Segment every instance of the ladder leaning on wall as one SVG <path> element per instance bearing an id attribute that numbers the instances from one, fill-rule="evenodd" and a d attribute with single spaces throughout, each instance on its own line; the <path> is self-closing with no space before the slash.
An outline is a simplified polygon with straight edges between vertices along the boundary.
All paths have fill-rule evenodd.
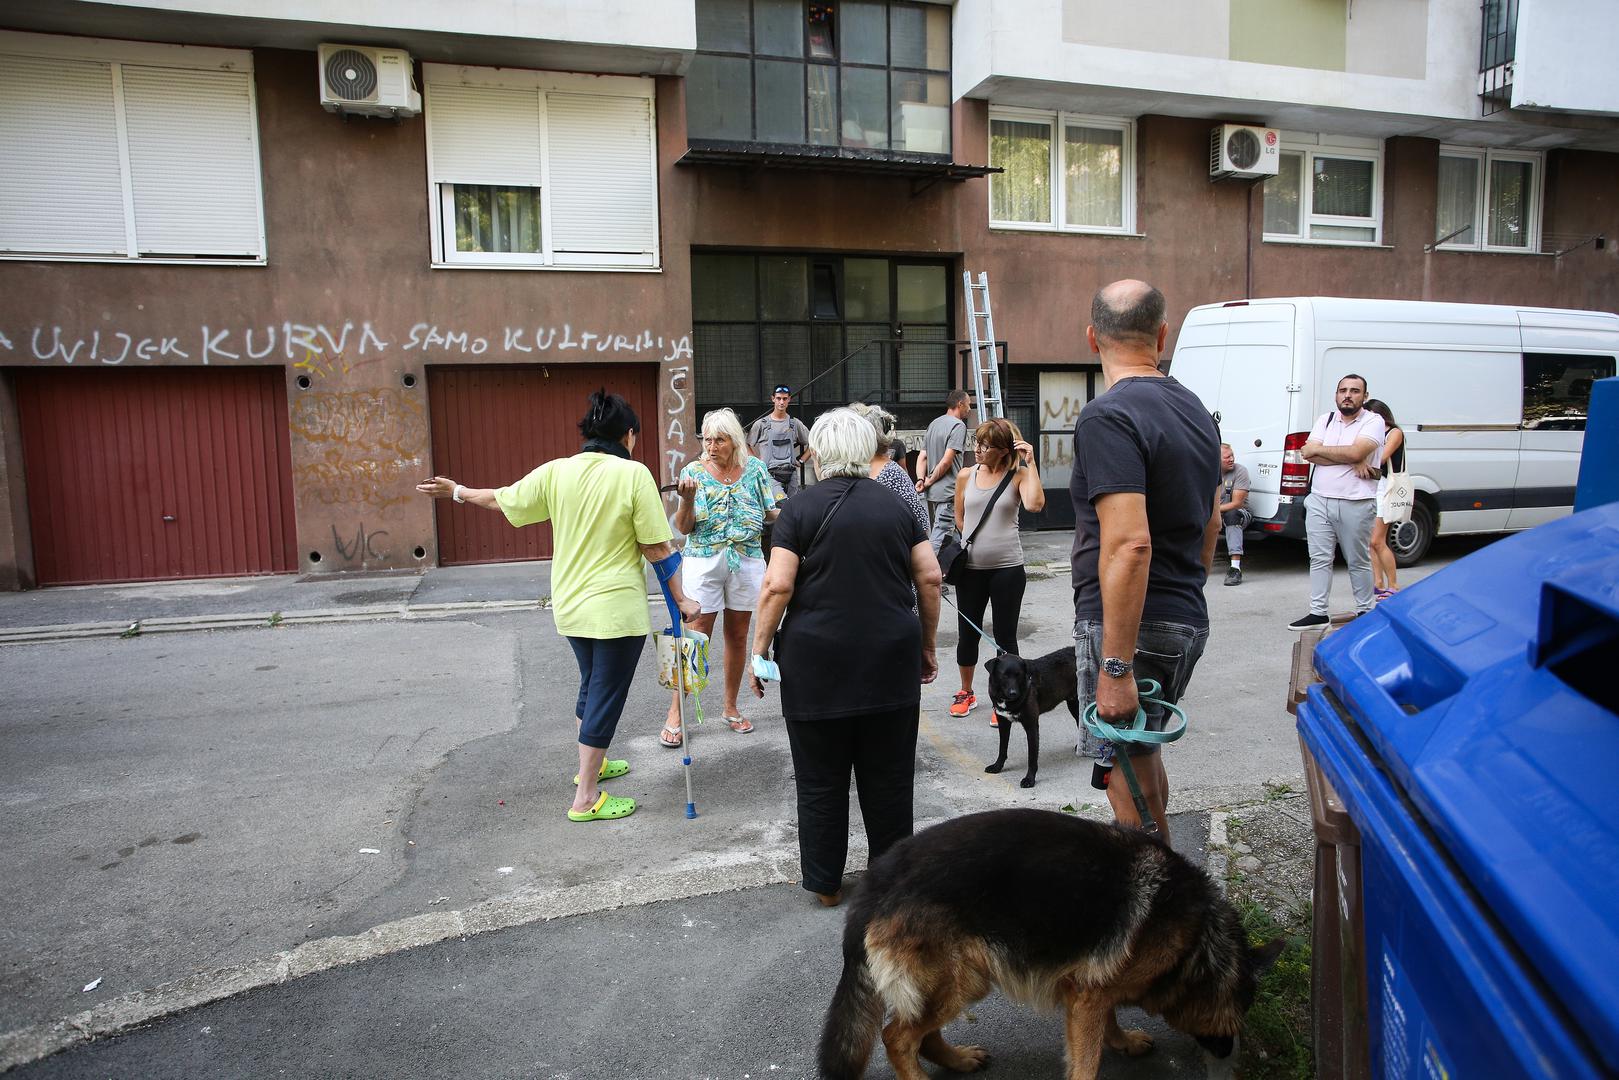
<path id="1" fill-rule="evenodd" d="M 981 420 L 1004 417 L 1004 408 L 991 305 L 987 271 L 980 272 L 975 283 L 971 271 L 964 271 L 963 276 L 976 409 Z"/>

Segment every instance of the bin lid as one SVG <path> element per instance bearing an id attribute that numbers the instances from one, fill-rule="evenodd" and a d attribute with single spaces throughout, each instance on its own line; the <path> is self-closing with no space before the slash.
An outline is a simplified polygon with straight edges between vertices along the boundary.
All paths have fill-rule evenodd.
<path id="1" fill-rule="evenodd" d="M 1433 574 L 1322 642 L 1316 653 L 1316 668 L 1354 717 L 1388 774 L 1542 983 L 1601 1051 L 1610 1066 L 1619 1068 L 1619 503 L 1586 511 L 1493 544 Z"/>

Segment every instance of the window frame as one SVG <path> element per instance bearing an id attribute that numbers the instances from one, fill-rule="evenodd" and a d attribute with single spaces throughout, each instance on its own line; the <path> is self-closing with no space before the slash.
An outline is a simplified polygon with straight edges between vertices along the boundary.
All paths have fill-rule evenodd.
<path id="1" fill-rule="evenodd" d="M 8 55 L 105 63 L 111 66 L 114 118 L 118 134 L 120 170 L 125 221 L 125 254 L 108 253 L 0 251 L 0 262 L 56 262 L 194 266 L 266 266 L 269 257 L 265 222 L 263 168 L 253 56 L 251 50 L 35 33 L 0 29 L 0 57 Z M 138 244 L 128 127 L 122 76 L 124 66 L 244 74 L 251 122 L 248 131 L 252 151 L 257 254 L 253 256 L 219 255 L 141 255 Z"/>
<path id="2" fill-rule="evenodd" d="M 499 269 L 661 273 L 661 198 L 658 162 L 658 136 L 655 82 L 647 76 L 584 75 L 528 69 L 425 63 L 423 67 L 423 112 L 427 191 L 430 216 L 430 267 L 436 269 Z M 435 84 L 532 91 L 538 95 L 541 251 L 537 253 L 516 252 L 465 252 L 454 249 L 454 182 L 438 180 L 434 155 L 431 89 Z M 642 259 L 611 252 L 565 252 L 559 257 L 554 248 L 553 211 L 548 95 L 554 93 L 594 97 L 630 98 L 647 101 L 650 133 L 647 150 L 653 213 L 652 251 Z M 483 186 L 530 187 L 527 183 Z"/>
<path id="3" fill-rule="evenodd" d="M 1528 255 L 1541 254 L 1544 189 L 1544 152 L 1440 144 L 1439 157 L 1465 158 L 1477 161 L 1479 180 L 1475 194 L 1472 229 L 1477 239 L 1473 242 L 1459 242 L 1454 238 L 1433 246 L 1434 250 Z M 1525 246 L 1492 245 L 1487 242 L 1490 196 L 1492 187 L 1491 166 L 1496 161 L 1523 163 L 1531 165 L 1528 242 Z M 1436 200 L 1436 229 L 1437 233 L 1437 204 Z"/>
<path id="4" fill-rule="evenodd" d="M 1299 233 L 1262 232 L 1262 242 L 1367 248 L 1382 246 L 1384 187 L 1384 155 L 1381 143 L 1375 139 L 1337 142 L 1325 141 L 1325 137 L 1311 143 L 1307 137 L 1290 139 L 1284 134 L 1279 146 L 1280 155 L 1295 153 L 1302 154 L 1299 199 Z M 1373 167 L 1370 217 L 1317 214 L 1313 212 L 1314 164 L 1317 157 L 1330 159 L 1370 162 Z M 1315 226 L 1334 228 L 1371 228 L 1374 236 L 1368 240 L 1355 240 L 1311 237 L 1310 230 Z M 1262 207 L 1260 227 L 1264 228 L 1264 216 Z"/>
<path id="5" fill-rule="evenodd" d="M 1058 232 L 1076 234 L 1137 236 L 1136 223 L 1136 119 L 1007 106 L 991 106 L 986 131 L 986 159 L 993 163 L 989 155 L 994 121 L 1001 120 L 1022 123 L 1044 123 L 1051 138 L 1050 170 L 1048 179 L 1052 220 L 1048 222 L 1021 222 L 995 219 L 993 197 L 986 185 L 987 215 L 991 229 L 1037 232 Z M 1116 227 L 1066 224 L 1067 192 L 1063 179 L 1066 156 L 1066 127 L 1070 125 L 1122 132 L 1121 225 Z M 993 174 L 988 182 L 994 185 L 997 174 Z"/>

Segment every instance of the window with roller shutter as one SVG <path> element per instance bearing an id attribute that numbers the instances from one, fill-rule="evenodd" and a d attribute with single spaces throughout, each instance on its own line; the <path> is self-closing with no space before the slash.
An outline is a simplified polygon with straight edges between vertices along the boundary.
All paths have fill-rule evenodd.
<path id="1" fill-rule="evenodd" d="M 434 265 L 629 270 L 658 268 L 658 232 L 654 85 L 651 79 L 428 65 L 423 66 Z"/>
<path id="2" fill-rule="evenodd" d="M 0 242 L 0 258 L 153 261 L 264 262 L 265 253 L 259 157 L 251 54 L 245 51 L 0 32 Z"/>

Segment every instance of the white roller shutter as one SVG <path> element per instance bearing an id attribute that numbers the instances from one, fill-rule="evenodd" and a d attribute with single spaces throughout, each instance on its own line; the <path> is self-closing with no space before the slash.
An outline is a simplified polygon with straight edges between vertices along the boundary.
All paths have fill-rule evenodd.
<path id="1" fill-rule="evenodd" d="M 144 255 L 209 255 L 262 256 L 259 217 L 260 194 L 250 77 L 247 73 L 123 66 L 123 88 L 138 251 Z"/>
<path id="2" fill-rule="evenodd" d="M 542 187 L 539 91 L 428 83 L 426 103 L 434 182 L 517 187 Z"/>
<path id="3" fill-rule="evenodd" d="M 550 217 L 554 250 L 560 253 L 617 253 L 651 255 L 656 249 L 657 212 L 651 101 L 640 97 L 611 97 L 550 93 L 546 100 L 550 161 Z"/>
<path id="4" fill-rule="evenodd" d="M 124 199 L 112 71 L 109 63 L 0 54 L 0 249 L 6 252 L 119 255 L 127 253 Z"/>

